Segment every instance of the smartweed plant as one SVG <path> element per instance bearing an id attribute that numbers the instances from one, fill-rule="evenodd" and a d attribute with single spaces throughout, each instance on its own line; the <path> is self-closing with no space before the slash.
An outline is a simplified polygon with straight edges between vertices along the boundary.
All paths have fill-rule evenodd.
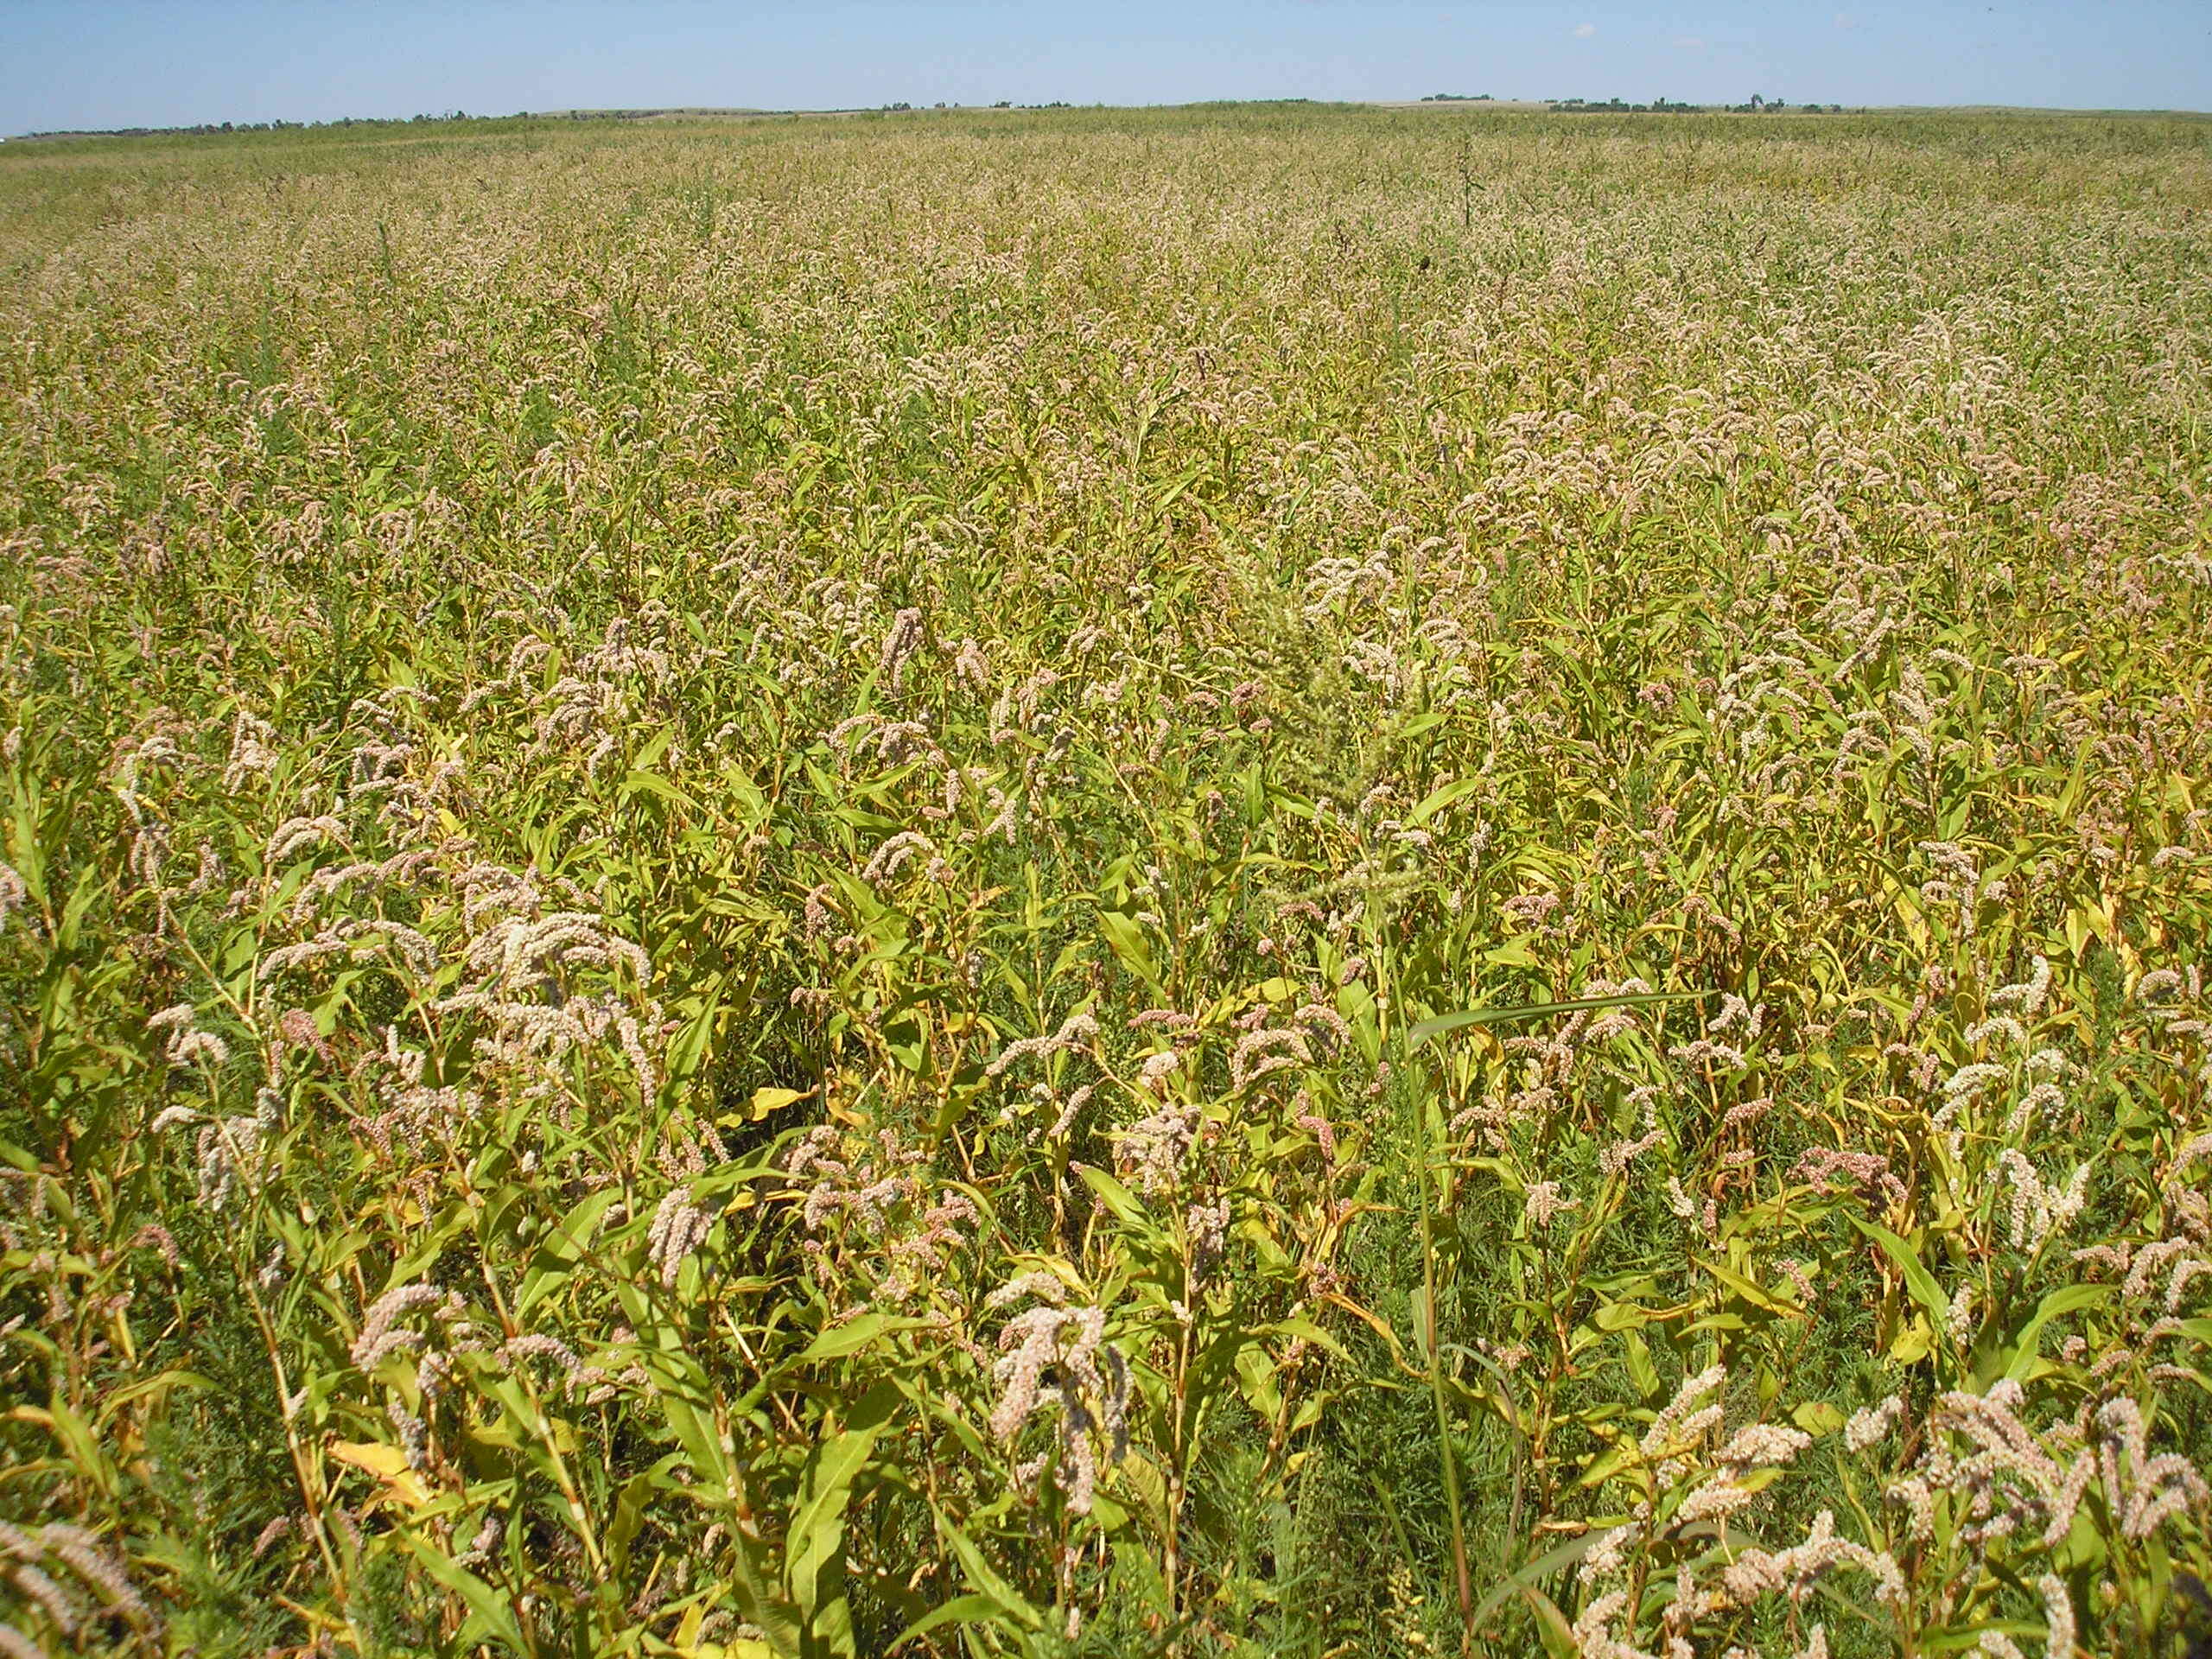
<path id="1" fill-rule="evenodd" d="M 2211 701 L 2212 158 L 2202 123 L 2147 118 L 1621 116 L 1297 107 L 635 124 L 534 122 L 7 146 L 0 188 L 0 1652 L 213 1655 L 1118 1655 L 2047 1656 L 2202 1652 L 2212 1568 Z"/>

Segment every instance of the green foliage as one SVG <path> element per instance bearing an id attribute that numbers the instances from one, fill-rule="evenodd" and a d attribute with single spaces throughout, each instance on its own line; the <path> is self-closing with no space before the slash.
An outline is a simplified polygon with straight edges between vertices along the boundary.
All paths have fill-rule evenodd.
<path id="1" fill-rule="evenodd" d="M 2179 1652 L 2201 1636 L 2212 1426 L 2207 648 L 2211 162 L 2190 121 L 1395 111 L 1286 106 L 666 124 L 523 122 L 50 146 L 0 166 L 0 1610 L 8 1651 L 690 1656 L 1555 1653 Z"/>

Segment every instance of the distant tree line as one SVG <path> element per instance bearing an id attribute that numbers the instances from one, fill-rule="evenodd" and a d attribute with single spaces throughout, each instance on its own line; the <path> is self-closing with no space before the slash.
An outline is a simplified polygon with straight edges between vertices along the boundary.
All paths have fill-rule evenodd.
<path id="1" fill-rule="evenodd" d="M 327 121 L 286 121 L 207 123 L 177 126 L 40 130 L 23 135 L 32 139 L 99 137 L 207 136 L 222 134 L 408 126 L 423 124 L 522 118 L 530 113 L 523 111 L 513 117 L 473 117 L 463 111 L 456 111 L 440 114 L 422 113 L 404 118 L 340 118 Z M 653 111 L 570 112 L 571 119 L 630 118 L 660 113 Z"/>
<path id="2" fill-rule="evenodd" d="M 1012 100 L 1001 99 L 987 106 L 994 110 L 1052 110 L 1074 108 L 1078 106 L 1063 100 L 1041 103 L 1016 105 Z M 901 100 L 884 104 L 878 107 L 880 113 L 912 111 L 918 107 L 910 102 Z M 940 111 L 982 106 L 949 105 L 942 100 L 928 107 Z"/>
<path id="3" fill-rule="evenodd" d="M 1675 102 L 1662 97 L 1647 103 L 1627 103 L 1618 97 L 1604 101 L 1568 99 L 1548 100 L 1548 107 L 1553 111 L 1602 113 L 1644 112 L 1687 114 L 1713 112 L 1754 113 L 1782 112 L 1793 107 L 1783 99 L 1768 99 L 1755 92 L 1745 103 L 1730 105 L 1707 105 Z M 1794 106 L 1801 113 L 1842 113 L 1842 105 L 1810 103 Z"/>

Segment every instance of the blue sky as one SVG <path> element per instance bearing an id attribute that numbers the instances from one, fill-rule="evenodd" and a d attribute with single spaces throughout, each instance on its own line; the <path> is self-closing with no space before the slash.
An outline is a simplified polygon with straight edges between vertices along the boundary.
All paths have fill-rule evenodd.
<path id="1" fill-rule="evenodd" d="M 1133 0 L 1098 8 L 988 0 L 0 0 L 0 131 L 373 115 L 686 105 L 798 108 L 994 100 L 1157 103 L 1219 97 L 1408 98 L 1440 91 L 1511 97 L 1738 101 L 1751 95 L 1850 104 L 2002 103 L 2056 106 L 2212 108 L 2212 0 L 1830 0 L 1821 4 L 1683 0 L 1656 6 L 1581 3 L 1453 3 L 1452 0 Z"/>

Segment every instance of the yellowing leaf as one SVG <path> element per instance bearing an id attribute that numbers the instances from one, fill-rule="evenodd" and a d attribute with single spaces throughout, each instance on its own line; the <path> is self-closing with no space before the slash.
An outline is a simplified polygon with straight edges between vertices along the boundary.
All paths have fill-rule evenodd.
<path id="1" fill-rule="evenodd" d="M 1933 1332 L 1926 1319 L 1916 1315 L 1909 1325 L 1901 1331 L 1890 1347 L 1888 1357 L 1896 1363 L 1909 1364 L 1918 1361 L 1932 1351 L 1934 1344 Z"/>
<path id="2" fill-rule="evenodd" d="M 810 1094 L 810 1090 L 804 1091 L 777 1087 L 764 1087 L 755 1090 L 751 1101 L 750 1117 L 752 1122 L 758 1122 Z"/>
<path id="3" fill-rule="evenodd" d="M 385 1493 L 413 1508 L 419 1508 L 429 1502 L 429 1492 L 409 1465 L 404 1450 L 385 1443 L 335 1441 L 328 1448 L 328 1455 L 334 1460 L 359 1469 L 377 1478 L 382 1484 Z"/>
<path id="4" fill-rule="evenodd" d="M 695 1602 L 687 1611 L 677 1630 L 671 1638 L 671 1644 L 688 1654 L 698 1641 L 707 1611 L 706 1603 L 702 1600 Z"/>
<path id="5" fill-rule="evenodd" d="M 1823 1402 L 1806 1402 L 1796 1406 L 1792 1412 L 1792 1419 L 1798 1427 L 1807 1433 L 1817 1435 L 1833 1433 L 1844 1427 L 1844 1414 L 1834 1406 Z"/>
<path id="6" fill-rule="evenodd" d="M 1524 935 L 1514 938 L 1503 945 L 1485 953 L 1483 959 L 1485 963 L 1499 966 L 1532 967 L 1538 965 L 1530 950 L 1531 938 Z"/>
<path id="7" fill-rule="evenodd" d="M 387 1479 L 410 1469 L 403 1449 L 385 1443 L 336 1441 L 329 1446 L 329 1454 L 335 1459 Z"/>

